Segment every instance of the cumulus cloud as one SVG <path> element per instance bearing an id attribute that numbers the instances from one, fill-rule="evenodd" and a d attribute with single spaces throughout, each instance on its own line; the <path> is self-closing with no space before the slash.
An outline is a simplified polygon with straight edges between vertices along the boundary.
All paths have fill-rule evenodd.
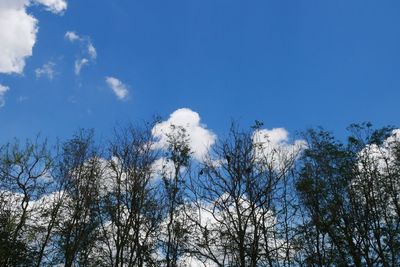
<path id="1" fill-rule="evenodd" d="M 45 64 L 41 67 L 36 69 L 35 71 L 36 75 L 37 78 L 46 77 L 50 80 L 51 80 L 54 78 L 55 72 L 54 67 L 55 69 L 55 63 L 51 61 L 49 61 L 49 62 Z"/>
<path id="2" fill-rule="evenodd" d="M 5 94 L 9 89 L 9 87 L 5 86 L 0 84 L 0 107 L 3 107 L 5 104 L 5 100 L 4 96 Z"/>
<path id="3" fill-rule="evenodd" d="M 198 160 L 204 159 L 212 145 L 215 143 L 216 135 L 207 129 L 205 125 L 201 124 L 199 114 L 187 108 L 183 108 L 175 111 L 171 114 L 168 120 L 156 124 L 152 130 L 153 136 L 158 140 L 155 145 L 155 148 L 160 149 L 164 149 L 168 148 L 168 144 L 169 136 L 176 134 L 177 128 L 184 128 L 187 135 L 189 146 L 194 158 Z"/>
<path id="4" fill-rule="evenodd" d="M 155 178 L 162 177 L 171 178 L 175 176 L 175 168 L 172 162 L 166 158 L 162 157 L 153 162 L 152 167 L 151 165 L 153 175 Z"/>
<path id="5" fill-rule="evenodd" d="M 20 74 L 23 72 L 25 65 L 25 60 L 32 55 L 32 49 L 36 42 L 36 37 L 38 29 L 38 20 L 30 14 L 28 14 L 26 9 L 33 3 L 37 3 L 43 5 L 50 11 L 57 13 L 64 11 L 67 7 L 66 1 L 62 0 L 35 0 L 34 2 L 27 0 L 0 0 L 0 73 L 4 73 L 8 74 L 15 73 Z"/>
<path id="6" fill-rule="evenodd" d="M 276 128 L 272 129 L 264 129 L 256 130 L 253 134 L 253 143 L 255 147 L 255 155 L 263 164 L 267 163 L 267 166 L 271 166 L 276 169 L 282 171 L 286 168 L 286 164 L 290 161 L 296 159 L 300 151 L 306 148 L 306 142 L 303 140 L 296 140 L 292 143 L 289 142 L 289 133 L 283 128 Z"/>
<path id="7" fill-rule="evenodd" d="M 358 166 L 361 172 L 370 169 L 372 165 L 375 169 L 381 173 L 386 173 L 388 169 L 391 169 L 396 163 L 396 153 L 398 153 L 398 145 L 400 142 L 400 129 L 395 129 L 387 139 L 379 146 L 375 144 L 371 144 L 364 146 L 366 147 L 359 152 L 359 162 Z"/>
<path id="8" fill-rule="evenodd" d="M 83 59 L 79 59 L 75 61 L 75 74 L 78 75 L 80 74 L 82 68 L 89 63 L 89 60 L 85 58 L 81 58 Z"/>
<path id="9" fill-rule="evenodd" d="M 126 85 L 116 78 L 112 77 L 106 77 L 106 82 L 107 84 L 112 90 L 117 97 L 118 99 L 123 100 L 127 98 L 129 93 L 129 92 Z"/>
<path id="10" fill-rule="evenodd" d="M 398 168 L 400 136 L 400 129 L 394 129 L 389 137 L 380 144 L 367 144 L 358 154 L 358 163 L 357 161 L 358 172 L 351 181 L 352 188 L 358 195 L 362 203 L 366 203 L 375 196 L 379 196 L 385 199 L 385 204 L 390 215 L 397 214 L 398 210 L 397 204 L 398 202 L 395 198 L 389 197 L 392 193 L 400 188 L 400 183 L 396 176 L 393 175 Z M 389 183 L 391 188 L 388 192 L 388 188 Z M 364 190 L 368 187 L 368 191 Z"/>
<path id="11" fill-rule="evenodd" d="M 32 49 L 36 41 L 36 34 L 38 30 L 37 23 L 39 22 L 32 16 L 26 13 L 26 9 L 28 2 L 21 0 L 1 0 L 0 5 L 0 73 L 7 73 L 5 74 L 15 73 L 22 74 L 24 67 L 26 58 L 32 56 Z"/>
<path id="12" fill-rule="evenodd" d="M 230 260 L 226 258 L 227 253 L 233 255 L 237 253 L 236 247 L 227 248 L 226 244 L 232 242 L 232 235 L 222 233 L 230 233 L 231 229 L 235 229 L 236 223 L 240 220 L 252 219 L 243 230 L 246 237 L 246 242 L 251 242 L 256 230 L 255 226 L 263 225 L 271 234 L 261 235 L 258 241 L 261 254 L 267 254 L 266 247 L 272 250 L 280 257 L 284 258 L 286 254 L 286 250 L 287 246 L 292 244 L 286 242 L 286 240 L 273 234 L 278 231 L 278 222 L 276 216 L 272 210 L 267 209 L 263 206 L 253 207 L 250 200 L 245 195 L 233 197 L 231 194 L 221 192 L 217 195 L 212 194 L 218 191 L 214 191 L 210 194 L 214 197 L 214 199 L 208 194 L 206 200 L 189 203 L 185 207 L 185 212 L 181 207 L 177 207 L 176 212 L 176 220 L 185 224 L 187 219 L 186 217 L 189 213 L 191 218 L 197 222 L 190 229 L 191 233 L 188 237 L 188 250 L 199 251 L 200 253 L 194 256 L 189 253 L 183 254 L 179 259 L 178 266 L 199 267 L 213 267 L 220 266 L 208 257 L 211 251 L 214 259 L 225 264 L 224 266 L 235 266 L 233 258 Z M 161 224 L 161 232 L 165 233 L 168 226 L 168 221 L 164 220 Z M 160 239 L 165 239 L 167 235 L 160 235 Z M 239 214 L 242 218 L 238 218 Z"/>

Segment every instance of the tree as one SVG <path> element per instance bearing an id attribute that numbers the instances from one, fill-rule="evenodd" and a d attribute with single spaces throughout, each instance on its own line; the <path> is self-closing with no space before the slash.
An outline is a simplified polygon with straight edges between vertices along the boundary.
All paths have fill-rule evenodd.
<path id="1" fill-rule="evenodd" d="M 186 202 L 185 197 L 185 190 L 186 176 L 190 163 L 191 152 L 188 143 L 188 134 L 185 128 L 172 125 L 172 130 L 168 137 L 168 141 L 165 153 L 165 157 L 161 159 L 162 163 L 161 172 L 161 176 L 163 189 L 164 215 L 163 230 L 161 242 L 161 248 L 165 256 L 164 262 L 167 267 L 174 267 L 178 266 L 178 260 L 185 252 L 186 243 L 189 231 L 187 227 L 186 219 L 184 211 Z"/>
<path id="2" fill-rule="evenodd" d="M 291 223 L 294 213 L 292 200 L 289 196 L 290 175 L 296 158 L 300 151 L 300 147 L 289 151 L 287 145 L 282 143 L 274 143 L 268 140 L 267 132 L 261 130 L 259 123 L 251 132 L 239 131 L 234 125 L 227 139 L 218 143 L 213 152 L 214 160 L 210 157 L 201 168 L 198 174 L 192 181 L 192 191 L 194 195 L 194 209 L 198 210 L 197 217 L 189 216 L 196 229 L 192 236 L 193 240 L 191 250 L 192 254 L 209 265 L 222 266 L 271 266 L 288 265 L 290 261 L 291 240 L 293 232 Z"/>
<path id="3" fill-rule="evenodd" d="M 69 267 L 76 264 L 86 266 L 89 261 L 89 256 L 97 239 L 97 231 L 99 223 L 99 216 L 97 208 L 99 199 L 99 185 L 102 171 L 100 157 L 98 152 L 94 145 L 93 138 L 93 132 L 81 130 L 75 137 L 64 143 L 61 157 L 56 174 L 57 181 L 62 185 L 62 189 L 65 193 L 58 228 L 59 241 L 61 256 L 64 262 L 65 266 Z"/>
<path id="4" fill-rule="evenodd" d="M 17 141 L 8 144 L 0 148 L 0 214 L 1 225 L 0 230 L 1 241 L 0 262 L 2 266 L 29 265 L 34 265 L 37 248 L 32 238 L 40 234 L 36 226 L 39 222 L 35 222 L 32 218 L 40 216 L 39 212 L 32 203 L 39 200 L 47 191 L 50 182 L 48 175 L 52 166 L 52 159 L 46 141 L 41 142 L 38 137 L 35 141 L 26 141 L 25 145 L 22 145 Z"/>
<path id="5" fill-rule="evenodd" d="M 0 266 L 49 266 L 62 264 L 70 266 L 216 266 L 400 266 L 400 130 L 387 127 L 375 130 L 370 124 L 350 125 L 347 140 L 342 141 L 321 128 L 308 130 L 304 135 L 304 139 L 290 142 L 285 129 L 264 130 L 259 122 L 249 130 L 241 130 L 234 124 L 225 140 L 221 138 L 203 160 L 192 150 L 193 138 L 184 126 L 173 126 L 159 134 L 154 133 L 155 126 L 118 128 L 108 145 L 96 146 L 93 131 L 82 130 L 61 145 L 60 149 L 50 149 L 46 142 L 39 139 L 22 144 L 17 141 L 0 146 Z"/>
<path id="6" fill-rule="evenodd" d="M 304 154 L 296 186 L 301 201 L 304 218 L 304 223 L 300 230 L 301 241 L 304 245 L 302 249 L 302 262 L 308 265 L 327 266 L 332 265 L 377 266 L 397 266 L 399 262 L 399 228 L 400 218 L 396 208 L 398 204 L 399 189 L 398 178 L 398 160 L 396 153 L 399 143 L 396 132 L 389 128 L 374 130 L 370 124 L 352 125 L 349 129 L 351 134 L 346 145 L 337 140 L 329 133 L 323 130 L 309 130 L 306 135 L 308 143 L 308 148 Z"/>
<path id="7" fill-rule="evenodd" d="M 115 132 L 115 139 L 110 143 L 108 160 L 104 160 L 104 169 L 102 181 L 101 198 L 99 209 L 100 215 L 100 227 L 99 254 L 93 257 L 104 258 L 103 262 L 108 266 L 146 266 L 155 264 L 154 256 L 156 247 L 156 239 L 161 219 L 160 205 L 157 200 L 158 191 L 152 182 L 153 176 L 153 171 L 152 167 L 157 155 L 152 147 L 152 138 L 150 130 L 146 127 L 145 129 L 129 127 Z"/>

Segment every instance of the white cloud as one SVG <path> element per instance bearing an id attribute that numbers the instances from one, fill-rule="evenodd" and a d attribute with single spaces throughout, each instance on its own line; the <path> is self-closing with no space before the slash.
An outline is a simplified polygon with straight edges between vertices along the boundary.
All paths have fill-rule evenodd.
<path id="1" fill-rule="evenodd" d="M 175 176 L 175 168 L 173 163 L 169 160 L 166 158 L 162 157 L 154 161 L 151 167 L 154 178 L 164 177 L 169 178 L 171 178 Z"/>
<path id="2" fill-rule="evenodd" d="M 49 78 L 47 79 L 51 80 L 54 78 L 55 72 L 54 67 L 55 69 L 55 63 L 50 61 L 49 62 L 45 64 L 41 67 L 36 69 L 35 71 L 37 79 L 43 76 Z"/>
<path id="3" fill-rule="evenodd" d="M 82 68 L 89 63 L 89 60 L 85 58 L 81 58 L 83 59 L 79 59 L 75 61 L 75 74 L 78 75 L 80 74 Z"/>
<path id="4" fill-rule="evenodd" d="M 204 159 L 212 145 L 214 144 L 216 139 L 216 135 L 206 128 L 206 126 L 200 123 L 200 118 L 199 114 L 187 108 L 183 108 L 177 110 L 171 114 L 168 120 L 156 124 L 152 130 L 152 134 L 158 141 L 155 146 L 155 148 L 160 149 L 166 149 L 168 146 L 168 140 L 171 135 L 175 134 L 176 129 L 174 127 L 182 127 L 186 132 L 188 136 L 189 146 L 193 155 L 195 159 L 200 160 Z"/>
<path id="5" fill-rule="evenodd" d="M 83 66 L 87 65 L 92 61 L 94 61 L 97 57 L 97 53 L 96 49 L 88 36 L 83 36 L 83 37 L 77 34 L 76 32 L 72 31 L 67 31 L 64 36 L 66 40 L 67 40 L 73 43 L 73 42 L 77 41 L 81 44 L 81 52 L 84 56 L 75 61 L 75 75 L 79 75 L 81 70 Z"/>
<path id="6" fill-rule="evenodd" d="M 292 143 L 289 143 L 288 132 L 283 128 L 275 128 L 270 130 L 268 129 L 264 129 L 256 130 L 253 134 L 253 143 L 255 146 L 255 154 L 258 160 L 263 164 L 267 166 L 271 166 L 277 170 L 282 171 L 286 169 L 288 164 L 291 161 L 296 159 L 300 151 L 306 147 L 306 142 L 303 140 L 296 140 Z"/>
<path id="7" fill-rule="evenodd" d="M 66 32 L 64 37 L 71 42 L 73 42 L 77 40 L 81 40 L 81 38 L 73 31 L 68 31 Z"/>
<path id="8" fill-rule="evenodd" d="M 32 49 L 36 41 L 36 34 L 38 30 L 37 24 L 38 22 L 35 18 L 26 12 L 27 1 L 19 0 L 0 0 L 0 73 L 15 73 L 22 74 L 25 64 L 25 58 L 32 56 Z"/>
<path id="9" fill-rule="evenodd" d="M 19 101 L 17 102 L 23 102 L 28 100 L 29 98 L 26 96 L 19 96 L 17 100 Z"/>
<path id="10" fill-rule="evenodd" d="M 89 41 L 87 46 L 88 52 L 91 58 L 92 59 L 96 59 L 97 57 L 97 52 L 95 48 L 91 42 Z"/>
<path id="11" fill-rule="evenodd" d="M 185 206 L 185 212 L 179 212 L 183 208 L 177 207 L 177 213 L 176 220 L 183 224 L 188 224 L 186 216 L 190 216 L 190 220 L 195 220 L 197 223 L 191 225 L 191 232 L 188 238 L 188 250 L 198 251 L 201 253 L 194 256 L 189 253 L 182 255 L 179 260 L 178 266 L 183 266 L 194 267 L 203 266 L 212 267 L 221 266 L 209 258 L 210 252 L 212 253 L 213 257 L 217 262 L 226 264 L 222 266 L 236 266 L 234 263 L 234 257 L 226 258 L 227 253 L 231 255 L 237 255 L 237 250 L 235 246 L 227 247 L 226 244 L 230 244 L 237 236 L 231 229 L 235 229 L 235 226 L 238 221 L 247 221 L 247 226 L 243 230 L 246 237 L 246 244 L 250 244 L 254 241 L 255 230 L 262 225 L 269 230 L 269 234 L 260 236 L 257 240 L 260 250 L 260 254 L 267 254 L 266 247 L 272 250 L 275 255 L 281 258 L 285 258 L 286 250 L 291 244 L 275 235 L 278 231 L 279 226 L 276 216 L 273 211 L 261 205 L 255 207 L 251 206 L 251 201 L 244 195 L 232 197 L 232 194 L 220 192 L 215 195 L 216 190 L 207 195 L 207 198 L 197 202 L 192 202 Z M 168 225 L 167 220 L 164 220 L 161 225 L 161 230 L 164 234 Z M 161 234 L 160 238 L 166 238 L 166 236 Z"/>
<path id="12" fill-rule="evenodd" d="M 390 169 L 396 164 L 396 153 L 398 153 L 398 145 L 400 141 L 400 129 L 395 129 L 387 139 L 379 146 L 375 144 L 370 144 L 365 146 L 359 153 L 359 167 L 360 171 L 370 170 L 373 167 L 381 173 L 386 173 Z"/>
<path id="13" fill-rule="evenodd" d="M 9 87 L 5 86 L 0 84 L 0 107 L 3 107 L 5 105 L 5 101 L 4 97 L 5 93 L 9 90 Z"/>
<path id="14" fill-rule="evenodd" d="M 34 0 L 36 3 L 44 5 L 48 11 L 58 14 L 63 13 L 67 8 L 67 1 L 63 0 Z"/>
<path id="15" fill-rule="evenodd" d="M 117 97 L 118 99 L 123 100 L 127 98 L 129 93 L 129 92 L 126 85 L 116 78 L 112 77 L 106 77 L 106 82 L 107 84 L 112 90 Z"/>
<path id="16" fill-rule="evenodd" d="M 358 160 L 357 164 L 358 170 L 357 175 L 351 180 L 352 188 L 357 194 L 362 202 L 367 204 L 368 200 L 380 195 L 381 199 L 385 199 L 385 204 L 390 216 L 398 215 L 397 198 L 392 198 L 391 194 L 395 191 L 398 192 L 400 185 L 400 181 L 395 174 L 398 167 L 400 136 L 400 129 L 394 129 L 389 137 L 380 144 L 367 144 L 358 154 Z M 389 183 L 391 188 L 388 192 L 388 188 Z"/>
<path id="17" fill-rule="evenodd" d="M 26 8 L 34 2 L 28 0 L 0 0 L 0 73 L 4 73 L 8 74 L 15 73 L 20 74 L 23 72 L 25 65 L 25 60 L 32 55 L 32 49 L 36 42 L 36 37 L 38 29 L 38 20 L 27 12 Z M 66 2 L 63 0 L 35 0 L 35 2 L 46 6 L 48 10 L 57 13 L 66 10 Z"/>

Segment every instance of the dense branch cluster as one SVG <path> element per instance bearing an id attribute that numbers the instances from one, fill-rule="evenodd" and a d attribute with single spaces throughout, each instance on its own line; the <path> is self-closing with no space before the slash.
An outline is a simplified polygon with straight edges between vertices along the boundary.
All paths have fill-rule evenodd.
<path id="1" fill-rule="evenodd" d="M 172 125 L 165 138 L 166 146 L 158 146 L 151 126 L 118 128 L 110 140 L 101 144 L 97 143 L 93 131 L 82 130 L 70 139 L 52 148 L 40 138 L 22 143 L 16 141 L 0 146 L 0 266 L 206 266 L 400 266 L 400 131 L 387 128 L 375 130 L 369 124 L 351 125 L 347 141 L 343 142 L 321 129 L 309 130 L 303 134 L 304 141 L 277 144 L 273 142 L 259 122 L 249 130 L 242 130 L 234 125 L 225 139 L 220 139 L 202 159 L 189 146 L 190 133 L 183 127 Z"/>

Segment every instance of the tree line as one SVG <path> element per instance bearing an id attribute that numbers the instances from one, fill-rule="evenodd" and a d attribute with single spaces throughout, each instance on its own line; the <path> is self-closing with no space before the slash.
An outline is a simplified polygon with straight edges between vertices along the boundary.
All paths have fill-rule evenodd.
<path id="1" fill-rule="evenodd" d="M 276 144 L 264 133 L 262 123 L 256 122 L 252 128 L 243 129 L 234 124 L 225 138 L 220 138 L 205 157 L 200 160 L 193 158 L 193 151 L 189 145 L 190 133 L 184 127 L 172 125 L 167 144 L 163 149 L 156 148 L 151 125 L 119 127 L 107 142 L 97 143 L 93 130 L 80 130 L 70 139 L 53 146 L 40 137 L 22 142 L 16 140 L 0 146 L 0 266 L 164 266 L 168 267 L 189 266 L 400 266 L 400 131 L 390 127 L 375 129 L 368 123 L 350 125 L 345 141 L 321 128 L 310 129 L 301 134 L 302 141 L 294 145 Z"/>

